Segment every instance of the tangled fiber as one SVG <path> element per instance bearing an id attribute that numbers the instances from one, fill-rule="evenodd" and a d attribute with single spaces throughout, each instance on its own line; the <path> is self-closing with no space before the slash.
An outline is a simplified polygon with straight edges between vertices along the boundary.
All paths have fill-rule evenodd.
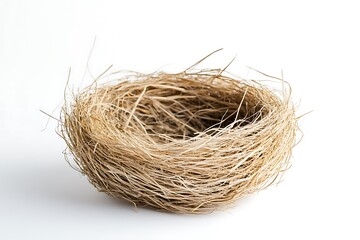
<path id="1" fill-rule="evenodd" d="M 60 133 L 65 140 L 79 169 L 98 190 L 118 198 L 127 200 L 136 205 L 149 206 L 162 210 L 181 213 L 204 213 L 212 211 L 233 202 L 243 196 L 259 191 L 279 180 L 282 172 L 288 168 L 291 151 L 294 145 L 297 126 L 294 107 L 290 100 L 290 94 L 284 90 L 277 91 L 258 82 L 235 79 L 218 70 L 202 70 L 200 71 L 189 71 L 173 74 L 159 72 L 154 74 L 131 74 L 101 85 L 96 82 L 79 93 L 74 95 L 72 100 L 66 102 L 62 110 L 60 128 Z"/>

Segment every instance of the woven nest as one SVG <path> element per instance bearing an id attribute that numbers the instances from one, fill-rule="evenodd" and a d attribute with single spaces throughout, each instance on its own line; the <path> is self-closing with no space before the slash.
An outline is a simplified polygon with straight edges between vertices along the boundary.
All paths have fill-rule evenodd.
<path id="1" fill-rule="evenodd" d="M 194 73 L 184 72 L 176 74 L 159 73 L 147 75 L 137 74 L 120 78 L 114 82 L 101 85 L 94 84 L 82 91 L 64 105 L 61 116 L 60 132 L 73 156 L 78 168 L 98 190 L 118 198 L 127 200 L 136 205 L 144 205 L 171 212 L 188 213 L 202 213 L 209 212 L 233 202 L 243 196 L 256 192 L 276 182 L 283 171 L 287 169 L 291 151 L 294 145 L 297 122 L 293 105 L 289 99 L 289 94 L 268 88 L 257 82 L 233 79 L 215 70 L 207 70 Z"/>

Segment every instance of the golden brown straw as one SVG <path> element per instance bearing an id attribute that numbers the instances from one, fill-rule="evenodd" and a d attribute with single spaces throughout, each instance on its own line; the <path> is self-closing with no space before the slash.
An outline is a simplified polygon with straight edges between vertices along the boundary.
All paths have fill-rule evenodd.
<path id="1" fill-rule="evenodd" d="M 290 94 L 283 91 L 276 91 L 254 81 L 247 81 L 226 76 L 222 70 L 189 70 L 176 74 L 163 73 L 147 74 L 132 74 L 101 85 L 95 83 L 73 97 L 71 102 L 67 101 L 62 109 L 60 131 L 80 170 L 98 190 L 120 199 L 125 199 L 136 205 L 144 205 L 171 212 L 186 213 L 207 213 L 233 202 L 239 198 L 265 188 L 279 179 L 280 173 L 287 169 L 291 151 L 294 145 L 297 126 L 294 107 L 290 100 Z"/>

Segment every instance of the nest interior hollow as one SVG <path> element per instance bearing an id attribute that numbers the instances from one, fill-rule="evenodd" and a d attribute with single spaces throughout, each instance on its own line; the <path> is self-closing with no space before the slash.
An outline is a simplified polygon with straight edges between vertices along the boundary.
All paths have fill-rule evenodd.
<path id="1" fill-rule="evenodd" d="M 134 81 L 124 77 L 110 84 L 89 86 L 64 105 L 61 118 L 61 133 L 79 169 L 97 189 L 117 198 L 125 199 L 137 205 L 145 205 L 172 212 L 189 213 L 200 213 L 209 212 L 233 202 L 238 198 L 265 188 L 276 180 L 281 172 L 287 169 L 292 148 L 294 144 L 297 125 L 294 108 L 288 97 L 281 97 L 273 91 L 258 83 L 234 79 L 220 74 L 209 72 L 171 74 L 163 73 L 149 75 L 137 74 Z"/>

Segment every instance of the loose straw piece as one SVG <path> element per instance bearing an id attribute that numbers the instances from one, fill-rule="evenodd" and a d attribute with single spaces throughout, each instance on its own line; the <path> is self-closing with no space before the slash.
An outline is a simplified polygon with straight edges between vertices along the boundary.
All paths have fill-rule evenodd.
<path id="1" fill-rule="evenodd" d="M 98 190 L 115 197 L 127 200 L 136 205 L 144 205 L 171 212 L 186 213 L 204 213 L 212 211 L 233 202 L 239 198 L 265 188 L 277 180 L 280 173 L 287 169 L 288 163 L 295 140 L 297 121 L 292 103 L 268 88 L 256 82 L 233 79 L 215 70 L 203 70 L 195 73 L 184 72 L 176 74 L 159 73 L 149 75 L 139 74 L 134 77 L 138 79 L 132 82 L 125 77 L 110 84 L 96 84 L 87 88 L 65 104 L 62 110 L 60 127 L 61 133 L 80 170 Z"/>

